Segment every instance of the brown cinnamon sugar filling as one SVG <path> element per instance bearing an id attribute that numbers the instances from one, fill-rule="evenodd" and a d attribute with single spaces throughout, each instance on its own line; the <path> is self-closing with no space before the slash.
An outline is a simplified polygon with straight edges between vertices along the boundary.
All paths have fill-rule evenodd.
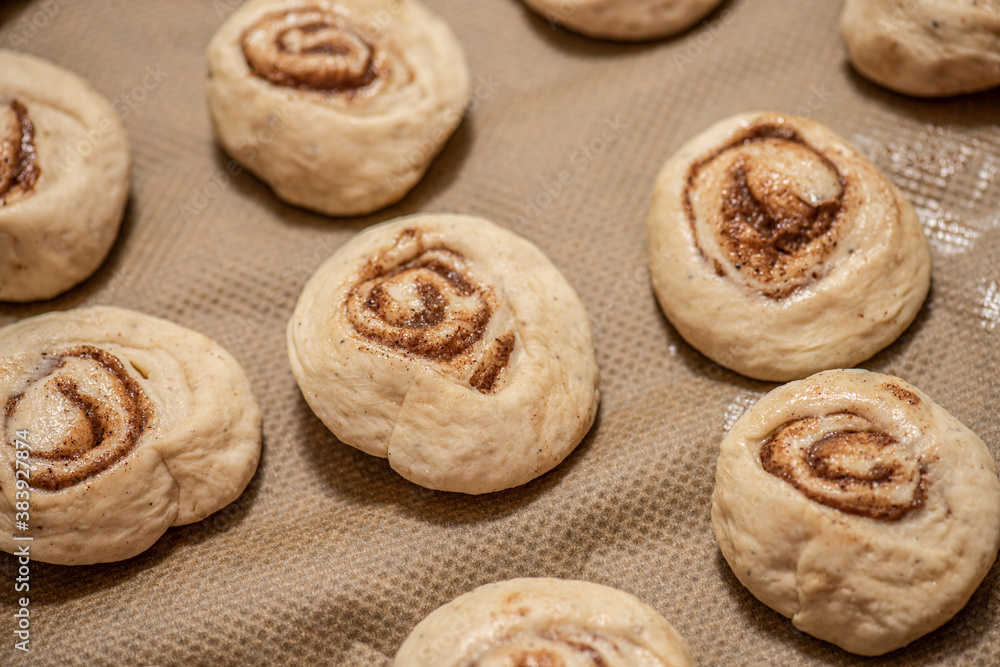
<path id="1" fill-rule="evenodd" d="M 749 261 L 762 256 L 764 268 L 772 266 L 781 255 L 795 254 L 811 242 L 828 232 L 840 209 L 840 202 L 829 202 L 814 206 L 804 201 L 775 178 L 752 179 L 749 173 L 753 166 L 750 158 L 741 155 L 729 169 L 729 185 L 723 192 L 722 215 L 725 236 L 734 241 L 732 251 Z M 746 226 L 757 232 L 752 235 L 743 233 Z"/>
<path id="2" fill-rule="evenodd" d="M 633 663 L 627 658 L 629 641 L 610 635 L 599 635 L 586 630 L 563 626 L 536 634 L 528 633 L 524 636 L 504 637 L 509 643 L 496 646 L 487 654 L 472 662 L 472 666 L 485 664 L 494 665 L 514 665 L 518 667 L 565 667 L 569 664 L 586 664 L 598 667 Z"/>
<path id="3" fill-rule="evenodd" d="M 0 206 L 6 205 L 8 200 L 15 196 L 31 192 L 40 174 L 35 143 L 35 129 L 25 106 L 15 98 L 10 101 L 7 109 L 0 111 L 0 128 L 6 128 L 0 139 Z"/>
<path id="4" fill-rule="evenodd" d="M 508 332 L 494 340 L 492 344 L 486 349 L 479 366 L 471 377 L 470 384 L 482 393 L 491 393 L 498 379 L 507 366 L 515 344 L 515 338 L 513 333 Z"/>
<path id="5" fill-rule="evenodd" d="M 60 354 L 45 354 L 40 376 L 23 391 L 8 400 L 4 415 L 5 431 L 9 429 L 18 408 L 31 393 L 36 394 L 30 400 L 39 401 L 55 414 L 70 412 L 72 421 L 54 446 L 36 447 L 30 455 L 34 470 L 29 477 L 32 488 L 48 491 L 57 491 L 85 481 L 121 461 L 133 450 L 152 417 L 152 407 L 138 382 L 130 376 L 118 358 L 104 350 L 88 345 L 82 345 Z M 98 378 L 98 390 L 93 389 L 93 378 Z M 91 386 L 90 392 L 82 386 L 85 382 Z"/>
<path id="6" fill-rule="evenodd" d="M 713 180 L 718 183 L 718 194 L 709 191 L 706 196 L 719 198 L 715 216 L 708 224 L 715 230 L 715 238 L 734 270 L 745 274 L 757 284 L 772 285 L 763 290 L 764 295 L 773 299 L 781 299 L 791 294 L 805 282 L 818 276 L 816 269 L 836 245 L 836 227 L 842 215 L 847 181 L 830 159 L 809 144 L 795 131 L 783 126 L 765 123 L 749 129 L 736 139 L 690 167 L 685 188 L 685 209 L 700 251 L 707 256 L 701 244 L 709 240 L 698 237 L 695 207 L 692 203 L 694 190 L 699 187 L 699 177 L 710 170 L 722 170 Z M 770 152 L 801 153 L 801 162 L 807 161 L 819 169 L 828 171 L 839 181 L 839 192 L 832 198 L 804 191 L 766 158 L 752 152 L 751 148 L 765 144 Z M 721 277 L 727 274 L 727 269 L 714 259 L 715 270 Z"/>
<path id="7" fill-rule="evenodd" d="M 812 442 L 809 432 L 818 425 L 819 418 L 807 418 L 790 422 L 777 430 L 760 448 L 760 462 L 765 471 L 789 483 L 811 500 L 847 513 L 890 521 L 899 520 L 910 511 L 922 507 L 926 496 L 921 463 L 903 451 L 896 440 L 878 431 L 849 428 L 829 432 Z"/>
<path id="8" fill-rule="evenodd" d="M 243 53 L 252 72 L 276 85 L 294 88 L 352 95 L 363 90 L 372 91 L 386 76 L 387 64 L 374 45 L 370 44 L 346 18 L 318 8 L 302 8 L 264 17 L 244 34 L 242 41 Z"/>
<path id="9" fill-rule="evenodd" d="M 346 299 L 347 316 L 358 333 L 371 343 L 432 362 L 449 374 L 461 375 L 471 371 L 468 384 L 482 393 L 494 393 L 509 365 L 516 339 L 513 331 L 504 331 L 487 339 L 486 334 L 497 308 L 496 299 L 490 289 L 477 283 L 468 272 L 467 259 L 461 254 L 444 246 L 424 247 L 419 230 L 406 230 L 396 240 L 396 245 L 407 244 L 414 245 L 413 257 L 392 267 L 384 257 L 372 261 Z"/>

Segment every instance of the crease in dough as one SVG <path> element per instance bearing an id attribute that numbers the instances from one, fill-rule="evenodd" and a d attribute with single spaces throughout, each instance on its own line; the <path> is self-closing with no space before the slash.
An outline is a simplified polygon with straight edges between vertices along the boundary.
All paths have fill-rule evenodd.
<path id="1" fill-rule="evenodd" d="M 30 536 L 32 560 L 69 565 L 109 562 L 130 558 L 151 547 L 169 527 L 198 521 L 235 500 L 251 480 L 260 458 L 262 416 L 246 375 L 235 359 L 207 337 L 168 321 L 121 308 L 96 306 L 30 317 L 0 330 L 0 405 L 4 405 L 1 429 L 6 435 L 0 445 L 0 549 L 12 553 L 18 544 L 13 536 Z M 28 435 L 30 446 L 29 460 L 35 467 L 27 481 L 31 507 L 29 527 L 15 526 L 17 459 L 14 435 Z M 129 372 L 130 358 L 149 351 L 147 377 Z"/>
<path id="2" fill-rule="evenodd" d="M 595 583 L 549 578 L 521 578 L 485 585 L 462 595 L 433 611 L 416 626 L 400 647 L 393 662 L 394 667 L 469 667 L 493 665 L 553 666 L 598 665 L 602 667 L 693 667 L 694 661 L 686 642 L 667 620 L 655 610 L 628 593 Z"/>
<path id="3" fill-rule="evenodd" d="M 788 618 L 800 630 L 859 655 L 880 655 L 904 646 L 944 624 L 965 605 L 989 571 L 1000 549 L 1000 484 L 996 464 L 984 442 L 915 387 L 898 378 L 860 370 L 831 370 L 774 389 L 743 415 L 726 436 L 720 449 L 711 518 L 720 550 L 737 578 L 756 597 Z M 836 496 L 824 497 L 802 491 L 796 484 L 795 473 L 811 476 L 804 482 L 820 485 L 833 480 L 860 505 L 844 506 Z M 799 473 L 770 463 L 756 453 L 773 446 L 785 447 L 807 464 Z"/>
<path id="4" fill-rule="evenodd" d="M 471 94 L 470 76 L 463 48 L 447 24 L 416 0 L 250 0 L 235 10 L 209 42 L 207 100 L 216 138 L 225 151 L 269 186 L 284 202 L 331 216 L 362 216 L 398 202 L 417 184 L 463 119 Z"/>
<path id="5" fill-rule="evenodd" d="M 53 298 L 89 278 L 104 262 L 117 237 L 129 192 L 130 153 L 125 130 L 110 103 L 77 74 L 35 56 L 0 49 L 0 241 L 0 300 L 12 302 L 38 301 Z"/>
<path id="6" fill-rule="evenodd" d="M 682 146 L 665 164 L 657 179 L 647 221 L 651 284 L 665 316 L 687 342 L 717 363 L 751 378 L 778 382 L 800 378 L 824 369 L 854 366 L 892 343 L 915 319 L 929 290 L 931 261 L 927 240 L 912 205 L 868 160 L 827 128 L 808 119 L 769 112 L 751 112 L 721 120 Z"/>
<path id="7" fill-rule="evenodd" d="M 377 456 L 384 451 L 394 471 L 427 488 L 476 494 L 497 491 L 526 483 L 561 462 L 586 434 L 596 416 L 598 371 L 587 314 L 577 294 L 536 246 L 479 217 L 437 214 L 409 216 L 375 226 L 357 235 L 319 268 L 303 289 L 288 327 L 289 362 L 309 406 L 340 441 Z M 561 332 L 575 325 L 580 334 L 567 339 Z M 358 418 L 368 412 L 375 418 Z"/>

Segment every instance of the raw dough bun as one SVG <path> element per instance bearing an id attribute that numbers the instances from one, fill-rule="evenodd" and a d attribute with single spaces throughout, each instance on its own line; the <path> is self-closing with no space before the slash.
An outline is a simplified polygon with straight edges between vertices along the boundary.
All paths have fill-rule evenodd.
<path id="1" fill-rule="evenodd" d="M 695 664 L 685 641 L 669 623 L 651 607 L 629 594 L 606 586 L 581 581 L 539 578 L 521 578 L 483 586 L 461 596 L 434 611 L 416 626 L 397 653 L 393 667 L 475 667 L 525 665 L 561 665 L 565 667 L 689 667 Z"/>
<path id="2" fill-rule="evenodd" d="M 739 419 L 723 441 L 718 461 L 712 515 L 718 545 L 737 578 L 761 601 L 790 619 L 798 629 L 860 655 L 879 655 L 904 646 L 945 623 L 963 607 L 988 572 L 1000 549 L 1000 485 L 996 465 L 983 441 L 919 390 L 895 377 L 858 370 L 832 370 L 774 389 Z"/>
<path id="3" fill-rule="evenodd" d="M 390 465 L 406 479 L 432 489 L 480 494 L 522 485 L 555 467 L 576 447 L 592 425 L 598 402 L 598 373 L 588 315 L 580 299 L 559 271 L 535 245 L 479 217 L 438 214 L 404 217 L 372 227 L 353 238 L 318 269 L 303 289 L 288 327 L 289 356 L 294 376 L 313 411 L 341 441 L 376 456 L 388 458 Z"/>
<path id="4" fill-rule="evenodd" d="M 215 35 L 208 48 L 208 103 L 218 140 L 231 156 L 273 188 L 276 195 L 289 203 L 330 215 L 362 215 L 397 202 L 418 182 L 463 117 L 470 94 L 470 80 L 463 49 L 447 25 L 415 0 L 254 0 L 238 8 Z"/>
<path id="5" fill-rule="evenodd" d="M 625 41 L 637 41 L 661 38 L 679 33 L 694 25 L 721 4 L 722 0 L 523 0 L 527 5 L 550 21 L 589 37 Z"/>
<path id="6" fill-rule="evenodd" d="M 819 370 L 857 365 L 894 341 L 916 317 L 930 286 L 930 255 L 924 233 L 913 209 L 898 190 L 869 161 L 824 126 L 806 119 L 772 113 L 749 113 L 722 120 L 686 144 L 666 163 L 658 178 L 647 222 L 652 284 L 665 315 L 688 343 L 721 365 L 756 379 L 779 381 L 802 378 Z"/>
<path id="7" fill-rule="evenodd" d="M 261 447 L 261 414 L 243 369 L 229 353 L 201 334 L 168 321 L 121 308 L 98 306 L 37 316 L 0 329 L 0 405 L 4 405 L 3 442 L 0 446 L 0 550 L 11 552 L 28 543 L 32 560 L 71 565 L 118 561 L 146 551 L 169 527 L 199 521 L 237 499 L 255 472 Z M 28 490 L 15 488 L 27 473 L 15 461 L 18 439 L 30 446 Z M 16 503 L 25 499 L 21 492 L 29 493 L 29 532 L 14 528 Z M 12 535 L 31 536 L 32 542 L 12 541 Z"/>
<path id="8" fill-rule="evenodd" d="M 874 82 L 900 93 L 924 97 L 946 96 L 982 91 L 1000 85 L 1000 0 L 846 0 L 840 23 L 841 35 L 847 45 L 852 63 L 861 74 Z"/>
<path id="9" fill-rule="evenodd" d="M 52 298 L 85 280 L 103 263 L 117 236 L 128 195 L 130 156 L 125 130 L 109 103 L 79 76 L 40 58 L 0 49 L 0 301 L 22 302 Z"/>

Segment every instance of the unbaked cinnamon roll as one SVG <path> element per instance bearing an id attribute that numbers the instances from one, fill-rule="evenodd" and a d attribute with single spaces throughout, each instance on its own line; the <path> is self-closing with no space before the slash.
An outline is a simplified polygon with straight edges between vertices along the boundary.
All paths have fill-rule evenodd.
<path id="1" fill-rule="evenodd" d="M 840 33 L 847 46 L 852 64 L 863 76 L 880 85 L 900 93 L 923 97 L 949 96 L 986 90 L 1000 85 L 1000 2 L 996 0 L 846 0 L 840 20 Z"/>
<path id="2" fill-rule="evenodd" d="M 329 215 L 364 215 L 398 201 L 418 182 L 463 117 L 470 93 L 469 75 L 462 48 L 446 24 L 415 0 L 254 0 L 238 8 L 215 35 L 208 48 L 208 102 L 217 138 L 230 155 L 269 185 L 281 200 Z"/>
<path id="3" fill-rule="evenodd" d="M 589 37 L 622 41 L 639 41 L 665 37 L 679 33 L 693 26 L 721 4 L 722 0 L 524 0 L 525 4 L 549 21 Z"/>
<path id="4" fill-rule="evenodd" d="M 598 373 L 588 315 L 577 294 L 543 253 L 531 243 L 483 219 L 456 215 L 417 215 L 383 223 L 356 236 L 319 268 L 304 288 L 288 326 L 289 357 L 293 372 L 311 409 L 339 439 L 374 456 L 387 457 L 392 468 L 411 481 L 432 489 L 480 494 L 518 486 L 554 468 L 576 447 L 593 423 L 598 402 Z"/>
<path id="5" fill-rule="evenodd" d="M 771 113 L 750 113 L 720 121 L 682 147 L 665 165 L 657 180 L 647 223 L 652 284 L 664 313 L 686 341 L 719 364 L 755 379 L 783 381 L 802 377 L 823 369 L 856 365 L 895 340 L 915 318 L 929 290 L 931 254 L 912 205 L 867 159 L 826 128 L 807 119 Z"/>
<path id="6" fill-rule="evenodd" d="M 737 578 L 762 602 L 789 618 L 798 629 L 860 655 L 878 655 L 900 648 L 944 624 L 965 605 L 992 565 L 1000 548 L 1000 480 L 994 460 L 981 439 L 923 393 L 899 378 L 860 370 L 832 370 L 774 389 L 742 416 L 724 438 L 718 460 L 712 514 L 718 545 Z"/>
<path id="7" fill-rule="evenodd" d="M 0 395 L 3 440 L 0 444 L 0 549 L 10 552 L 29 541 L 32 560 L 73 565 L 129 559 L 147 549 L 171 526 L 197 522 L 237 499 L 253 475 L 260 455 L 261 414 L 244 371 L 233 357 L 205 336 L 164 320 L 116 307 L 93 307 L 33 317 L 0 329 Z"/>
<path id="8" fill-rule="evenodd" d="M 609 587 L 589 582 L 546 578 L 522 578 L 482 586 L 455 599 L 434 611 L 417 625 L 400 648 L 394 660 L 394 667 L 475 667 L 527 665 L 626 667 L 689 667 L 695 664 L 686 643 L 669 622 L 652 608 L 631 595 Z"/>
<path id="9" fill-rule="evenodd" d="M 0 50 L 0 301 L 20 302 L 52 298 L 91 276 L 103 262 L 117 237 L 129 190 L 129 153 L 125 130 L 108 102 L 77 75 L 37 57 Z"/>

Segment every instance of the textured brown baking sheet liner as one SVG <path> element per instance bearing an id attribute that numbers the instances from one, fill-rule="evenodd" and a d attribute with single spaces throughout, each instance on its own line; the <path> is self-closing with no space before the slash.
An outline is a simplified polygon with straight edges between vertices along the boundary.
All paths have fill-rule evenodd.
<path id="1" fill-rule="evenodd" d="M 911 197 L 932 242 L 933 293 L 910 331 L 864 367 L 898 375 L 927 392 L 983 438 L 997 458 L 1000 444 L 1000 92 L 939 101 L 909 99 L 878 89 L 850 71 L 836 30 L 840 3 L 769 0 L 728 1 L 702 25 L 676 38 L 637 46 L 597 42 L 554 28 L 513 0 L 425 0 L 455 28 L 477 79 L 475 107 L 419 186 L 399 204 L 365 219 L 331 219 L 286 206 L 249 174 L 228 175 L 228 158 L 214 144 L 204 99 L 205 46 L 236 0 L 79 1 L 43 0 L 0 7 L 0 45 L 44 56 L 81 74 L 116 104 L 130 135 L 134 163 L 132 194 L 120 240 L 97 276 L 53 302 L 0 308 L 0 325 L 54 309 L 109 302 L 166 317 L 215 337 L 245 365 L 264 408 L 265 451 L 257 475 L 239 501 L 199 524 L 169 530 L 151 550 L 126 562 L 86 567 L 30 566 L 31 653 L 13 650 L 14 558 L 0 553 L 0 664 L 117 665 L 386 664 L 415 623 L 435 607 L 480 584 L 520 576 L 570 576 L 619 587 L 654 606 L 685 635 L 700 665 L 995 664 L 1000 651 L 1000 568 L 996 565 L 965 609 L 942 629 L 880 660 L 864 661 L 801 633 L 742 589 L 719 554 L 709 522 L 714 463 L 723 431 L 770 385 L 747 380 L 712 364 L 683 342 L 663 318 L 648 284 L 643 220 L 655 175 L 672 150 L 716 119 L 753 108 L 810 114 L 857 144 Z M 521 488 L 480 498 L 430 492 L 402 480 L 385 463 L 338 442 L 309 411 L 287 366 L 284 329 L 298 292 L 312 271 L 355 232 L 375 222 L 424 210 L 484 215 L 540 244 L 580 293 L 595 322 L 603 398 L 598 421 L 578 450 L 555 471 Z"/>

